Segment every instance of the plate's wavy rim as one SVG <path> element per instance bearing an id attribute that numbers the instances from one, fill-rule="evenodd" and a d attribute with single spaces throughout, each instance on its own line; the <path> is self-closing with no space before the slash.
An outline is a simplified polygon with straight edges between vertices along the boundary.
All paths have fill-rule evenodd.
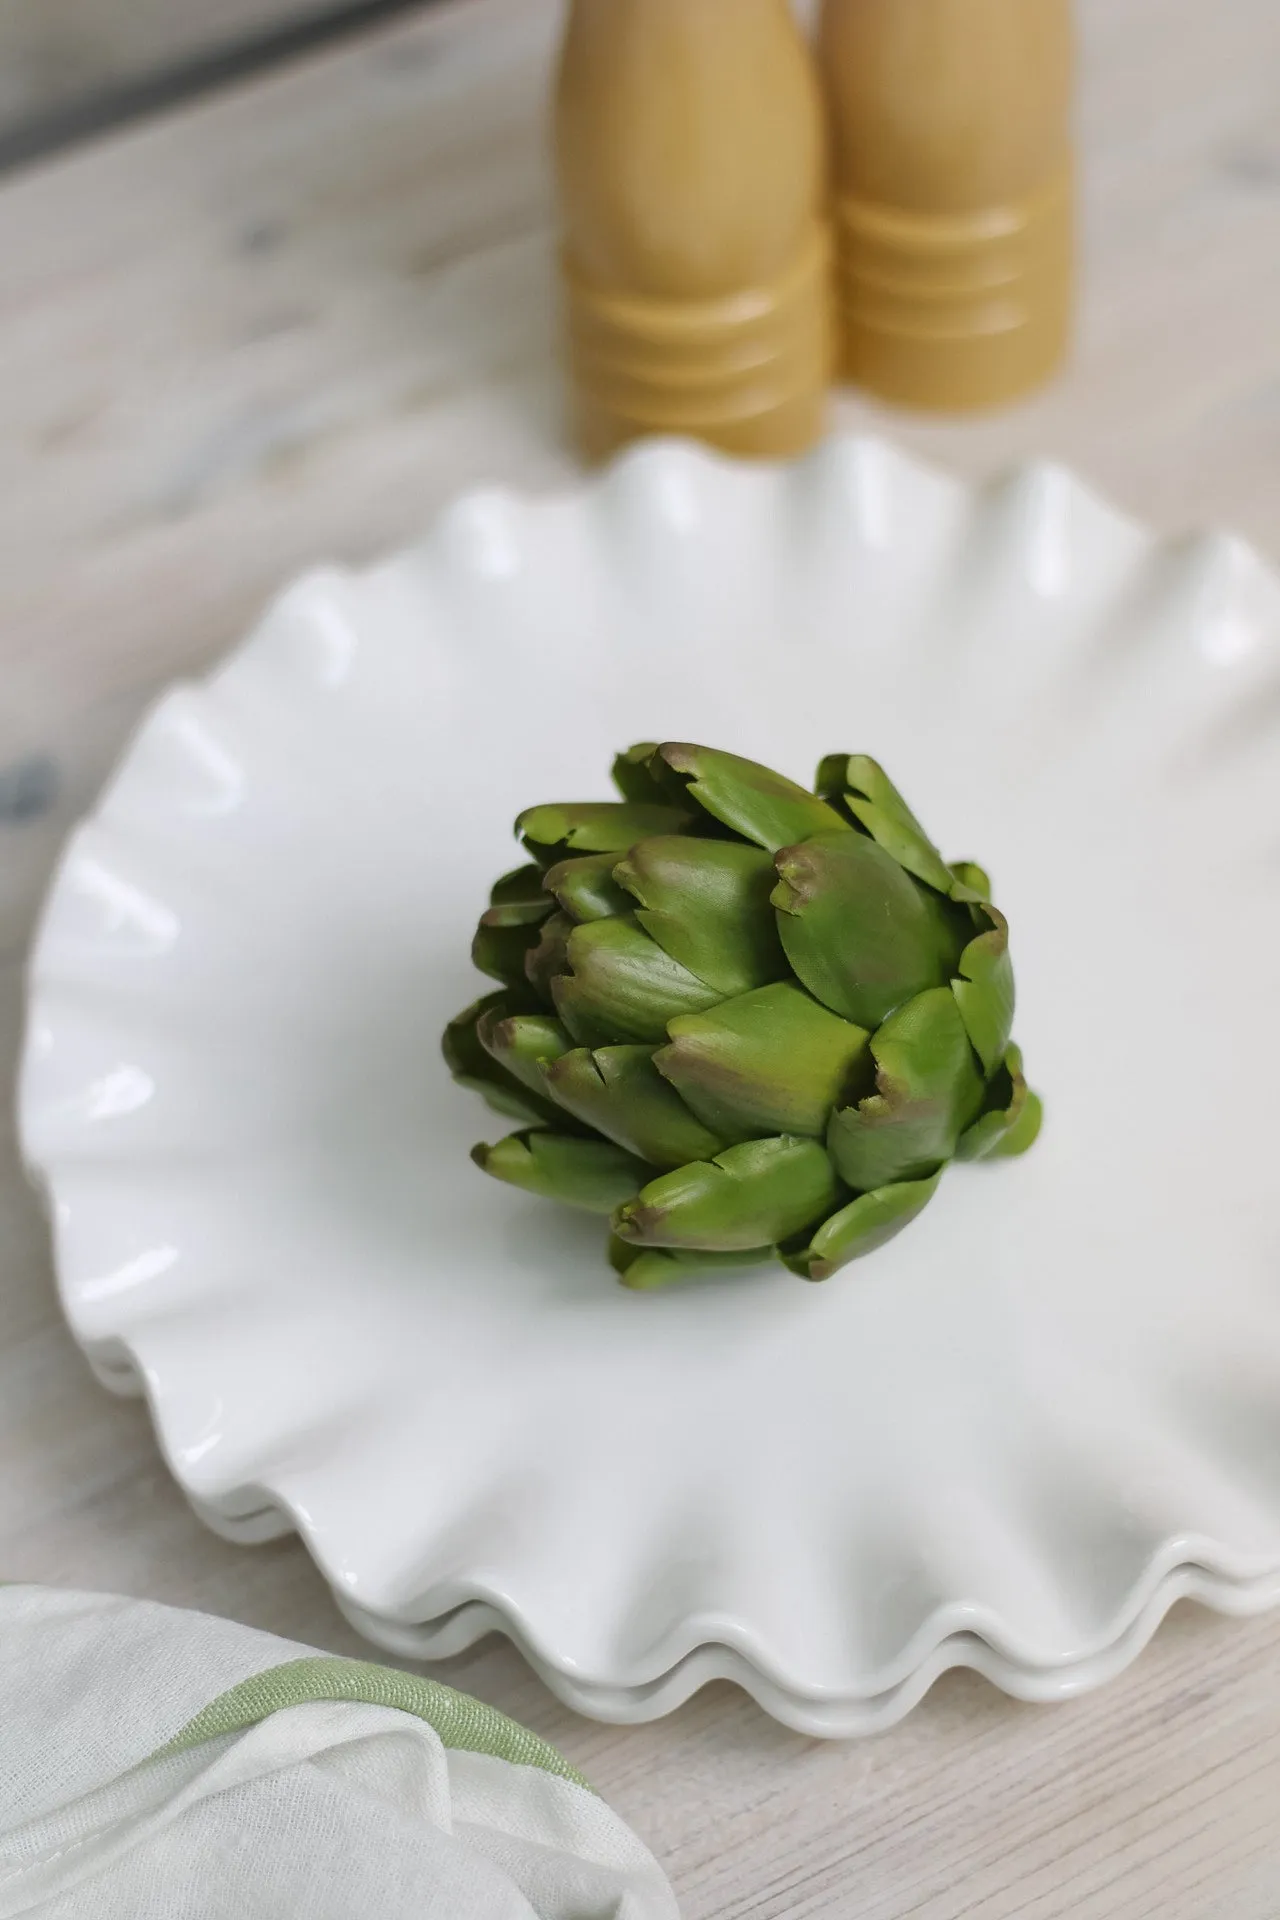
<path id="1" fill-rule="evenodd" d="M 196 1495 L 179 1467 L 142 1360 L 127 1341 L 78 1324 L 61 1257 L 57 1274 L 67 1321 L 99 1378 L 113 1391 L 144 1395 L 167 1466 L 201 1517 L 225 1537 L 247 1543 L 298 1533 L 345 1613 L 379 1644 L 401 1652 L 435 1645 L 441 1658 L 495 1629 L 508 1635 L 565 1703 L 602 1719 L 650 1719 L 669 1711 L 713 1677 L 734 1678 L 776 1717 L 803 1732 L 838 1734 L 872 1731 L 901 1717 L 950 1666 L 969 1665 L 1016 1698 L 1061 1698 L 1112 1677 L 1137 1657 L 1175 1600 L 1188 1595 L 1221 1612 L 1254 1612 L 1280 1602 L 1280 1566 L 1235 1554 L 1220 1542 L 1172 1536 L 1156 1547 L 1097 1641 L 1056 1663 L 1026 1645 L 1008 1622 L 979 1609 L 949 1602 L 934 1611 L 893 1661 L 868 1678 L 866 1693 L 822 1696 L 789 1679 L 781 1663 L 722 1624 L 685 1619 L 669 1664 L 644 1674 L 592 1676 L 558 1652 L 510 1599 L 477 1590 L 460 1601 L 457 1582 L 446 1597 L 424 1592 L 392 1617 L 355 1606 L 344 1592 L 332 1557 L 279 1484 L 236 1487 L 213 1507 Z M 28 1023 L 19 1076 L 19 1140 L 28 1172 L 55 1224 L 75 1178 L 75 1164 L 38 1150 L 39 1077 L 33 1036 L 38 1024 L 42 950 L 65 870 L 76 854 L 79 834 L 72 834 L 52 879 L 28 967 Z M 1001 478 L 1057 506 L 1067 498 L 1139 543 L 1148 556 L 1186 548 L 1185 536 L 1157 537 L 1062 467 L 1037 460 L 1019 465 Z M 689 467 L 736 471 L 739 463 L 684 441 L 653 441 L 620 455 L 603 473 L 537 500 L 572 501 L 618 481 L 641 488 L 674 457 Z M 940 473 L 929 464 L 866 436 L 845 436 L 795 466 L 810 473 L 831 447 L 891 465 L 898 475 L 972 499 L 987 487 Z M 465 495 L 439 514 L 427 540 L 471 538 L 497 504 L 524 499 L 503 489 L 482 488 Z M 239 673 L 273 652 L 272 615 L 297 589 L 283 594 L 251 634 L 198 684 L 214 684 L 233 667 Z M 1243 554 L 1280 589 L 1267 564 L 1230 536 L 1198 535 L 1207 547 Z M 153 706 L 122 755 L 116 774 L 126 767 L 155 710 Z M 81 827 L 97 821 L 116 784 L 113 778 Z"/>
<path id="2" fill-rule="evenodd" d="M 1014 1698 L 1039 1703 L 1066 1700 L 1115 1676 L 1144 1649 L 1174 1602 L 1186 1596 L 1222 1614 L 1253 1614 L 1280 1603 L 1280 1563 L 1233 1553 L 1205 1537 L 1184 1536 L 1157 1547 L 1106 1625 L 1067 1655 L 1050 1659 L 989 1610 L 954 1601 L 935 1608 L 893 1660 L 869 1672 L 856 1692 L 808 1686 L 731 1621 L 684 1617 L 678 1630 L 681 1643 L 668 1662 L 618 1664 L 605 1676 L 568 1657 L 510 1599 L 475 1582 L 452 1582 L 447 1597 L 426 1593 L 395 1616 L 359 1604 L 346 1590 L 301 1507 L 281 1488 L 265 1483 L 236 1488 L 214 1505 L 191 1493 L 169 1446 L 150 1380 L 120 1342 L 84 1348 L 99 1380 L 117 1395 L 145 1399 L 165 1463 L 204 1525 L 231 1544 L 253 1546 L 296 1535 L 305 1546 L 344 1616 L 375 1644 L 404 1657 L 438 1660 L 462 1654 L 492 1632 L 509 1639 L 564 1703 L 590 1717 L 621 1721 L 661 1718 L 714 1678 L 734 1679 L 772 1716 L 802 1732 L 861 1733 L 893 1725 L 952 1665 L 971 1667 Z"/>
<path id="3" fill-rule="evenodd" d="M 513 1610 L 482 1598 L 451 1605 L 445 1613 L 400 1622 L 355 1604 L 325 1568 L 323 1549 L 288 1500 L 265 1489 L 243 1491 L 248 1510 L 235 1517 L 187 1495 L 197 1516 L 221 1537 L 237 1545 L 255 1545 L 297 1534 L 326 1580 L 338 1611 L 366 1640 L 397 1657 L 432 1662 L 459 1657 L 493 1633 L 508 1639 L 561 1703 L 588 1718 L 615 1725 L 643 1725 L 679 1710 L 706 1686 L 720 1680 L 738 1685 L 772 1718 L 806 1737 L 844 1739 L 883 1733 L 901 1721 L 953 1669 L 973 1671 L 1011 1698 L 1032 1705 L 1060 1704 L 1096 1690 L 1122 1674 L 1143 1652 L 1177 1602 L 1189 1600 L 1225 1618 L 1250 1618 L 1280 1606 L 1280 1570 L 1230 1574 L 1213 1565 L 1207 1542 L 1204 1557 L 1174 1557 L 1162 1571 L 1155 1556 L 1114 1631 L 1081 1656 L 1052 1665 L 1023 1661 L 997 1638 L 963 1627 L 939 1628 L 897 1679 L 857 1694 L 819 1697 L 796 1688 L 769 1662 L 751 1658 L 724 1639 L 698 1643 L 661 1673 L 640 1681 L 593 1681 L 557 1662 Z M 113 1393 L 146 1399 L 166 1461 L 179 1482 L 147 1384 L 131 1363 L 119 1354 L 90 1356 L 96 1374 Z"/>
<path id="4" fill-rule="evenodd" d="M 438 1637 L 429 1630 L 397 1627 L 352 1605 L 341 1593 L 333 1596 L 346 1619 L 367 1638 L 398 1657 L 431 1660 L 455 1657 L 494 1631 L 510 1639 L 558 1699 L 586 1717 L 618 1725 L 640 1725 L 678 1710 L 709 1683 L 726 1680 L 744 1689 L 768 1715 L 798 1733 L 815 1738 L 854 1738 L 887 1731 L 919 1704 L 946 1672 L 960 1668 L 979 1674 L 1007 1696 L 1028 1704 L 1059 1704 L 1095 1690 L 1119 1676 L 1143 1652 L 1175 1604 L 1186 1599 L 1227 1618 L 1253 1617 L 1280 1605 L 1280 1573 L 1241 1583 L 1222 1579 L 1190 1561 L 1179 1566 L 1161 1581 L 1138 1615 L 1112 1643 L 1093 1656 L 1057 1670 L 1026 1668 L 993 1648 L 981 1635 L 959 1632 L 941 1637 L 900 1684 L 873 1695 L 819 1700 L 796 1694 L 724 1645 L 703 1645 L 650 1685 L 630 1689 L 589 1686 L 547 1663 L 505 1618 L 482 1606 L 460 1632 Z"/>

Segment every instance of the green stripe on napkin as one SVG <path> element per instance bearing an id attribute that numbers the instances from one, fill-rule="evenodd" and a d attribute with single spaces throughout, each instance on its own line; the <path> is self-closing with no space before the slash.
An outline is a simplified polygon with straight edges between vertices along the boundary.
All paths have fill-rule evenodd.
<path id="1" fill-rule="evenodd" d="M 549 1744 L 493 1708 L 435 1681 L 363 1661 L 317 1656 L 290 1661 L 237 1684 L 205 1706 L 154 1758 L 182 1752 L 204 1741 L 251 1726 L 284 1709 L 313 1701 L 340 1701 L 382 1706 L 406 1712 L 431 1725 L 445 1747 L 494 1756 L 516 1765 L 535 1767 L 591 1790 L 583 1777 Z"/>

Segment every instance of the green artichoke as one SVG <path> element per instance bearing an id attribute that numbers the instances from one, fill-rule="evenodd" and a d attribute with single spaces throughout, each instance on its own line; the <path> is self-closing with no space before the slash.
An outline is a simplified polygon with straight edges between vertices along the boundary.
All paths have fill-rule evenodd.
<path id="1" fill-rule="evenodd" d="M 524 1125 L 497 1145 L 474 1148 L 477 1165 L 513 1186 L 612 1217 L 611 1264 L 628 1287 L 653 1288 L 697 1271 L 779 1257 L 792 1272 L 817 1281 L 890 1239 L 924 1209 L 948 1161 L 1022 1152 L 1035 1140 L 1041 1112 L 1010 1036 L 1015 997 L 1006 926 L 979 866 L 945 863 L 877 762 L 861 754 L 824 758 L 812 793 L 754 762 L 698 745 L 636 745 L 613 765 L 620 802 L 534 806 L 516 822 L 530 861 L 496 883 L 472 945 L 475 965 L 502 984 L 451 1022 L 442 1046 L 454 1078 Z"/>

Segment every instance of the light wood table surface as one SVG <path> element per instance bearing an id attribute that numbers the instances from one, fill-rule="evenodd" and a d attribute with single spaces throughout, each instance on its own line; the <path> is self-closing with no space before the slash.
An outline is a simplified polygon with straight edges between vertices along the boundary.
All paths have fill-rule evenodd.
<path id="1" fill-rule="evenodd" d="M 417 532 L 446 495 L 482 478 L 541 485 L 573 471 L 559 428 L 542 99 L 557 11 L 550 0 L 465 0 L 0 184 L 0 1069 L 17 1055 L 22 957 L 55 851 L 159 685 L 214 660 L 290 573 L 321 556 L 360 561 Z M 627 1731 L 581 1722 L 551 1699 L 504 1643 L 488 1642 L 445 1674 L 556 1740 L 658 1850 L 690 1920 L 835 1920 L 842 1916 L 1270 1920 L 1280 1911 L 1280 1619 L 1239 1624 L 1180 1609 L 1126 1677 L 1097 1694 L 1053 1710 L 1016 1706 L 970 1675 L 950 1675 L 901 1727 L 865 1744 L 825 1745 L 782 1730 L 728 1686 L 710 1689 L 669 1720 Z M 1132 511 L 1166 527 L 1225 522 L 1280 555 L 1280 6 L 1259 0 L 1087 0 L 1082 118 L 1087 269 L 1078 357 L 1069 377 L 1034 405 L 972 425 L 888 419 L 845 397 L 837 416 L 877 424 L 957 469 L 985 473 L 1028 451 L 1066 458 Z M 297 1542 L 240 1551 L 205 1533 L 161 1469 L 143 1410 L 99 1391 L 58 1320 L 40 1217 L 22 1187 L 7 1117 L 0 1122 L 0 1576 L 114 1589 L 209 1609 L 341 1652 L 359 1648 Z"/>

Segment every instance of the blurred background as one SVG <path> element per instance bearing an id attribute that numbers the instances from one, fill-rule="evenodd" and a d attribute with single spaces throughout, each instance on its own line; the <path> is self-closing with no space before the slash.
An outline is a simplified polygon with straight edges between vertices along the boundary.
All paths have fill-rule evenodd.
<path id="1" fill-rule="evenodd" d="M 9 160 L 33 156 L 65 140 L 245 70 L 295 54 L 307 46 L 405 7 L 401 0 L 221 0 L 211 6 L 202 0 L 0 0 L 0 155 Z"/>

